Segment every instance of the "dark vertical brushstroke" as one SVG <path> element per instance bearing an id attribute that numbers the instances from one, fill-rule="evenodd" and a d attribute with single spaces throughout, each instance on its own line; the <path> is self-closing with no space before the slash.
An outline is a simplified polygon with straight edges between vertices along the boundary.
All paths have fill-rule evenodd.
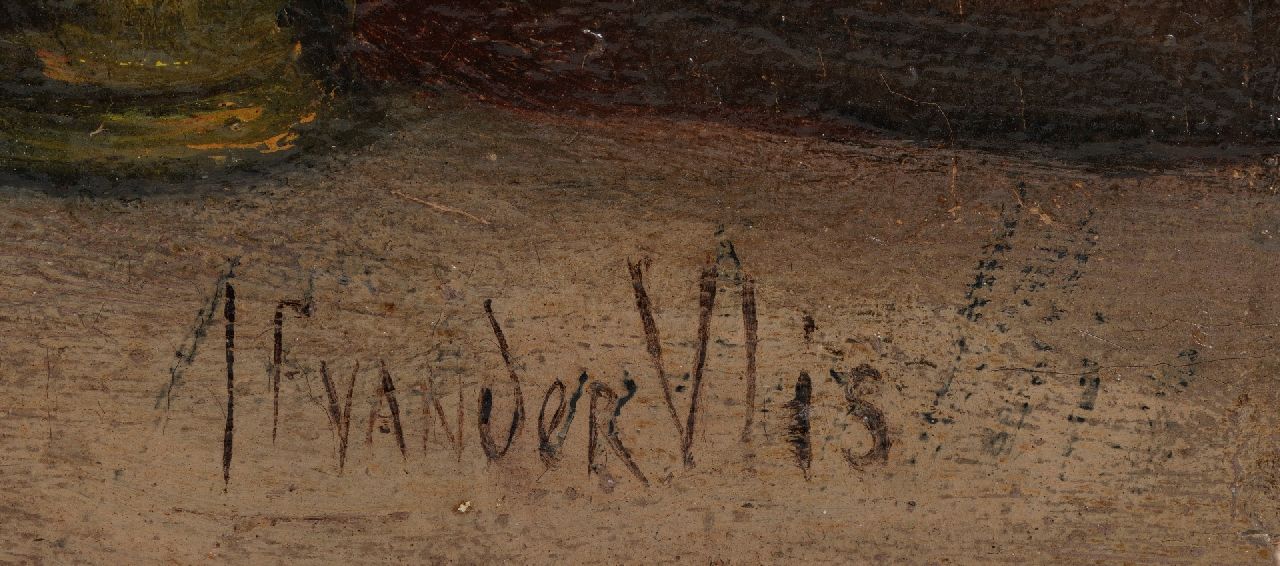
<path id="1" fill-rule="evenodd" d="M 382 394 L 387 401 L 392 417 L 394 431 L 399 449 L 401 451 L 403 459 L 407 460 L 407 449 L 402 426 L 398 401 L 396 395 L 394 383 L 390 374 L 386 367 L 385 360 L 380 361 L 381 367 Z"/>
<path id="2" fill-rule="evenodd" d="M 224 492 L 229 485 L 230 469 L 232 460 L 234 428 L 234 360 L 235 338 L 235 318 L 236 312 L 234 286 L 228 281 L 225 285 L 225 301 L 224 305 L 225 333 L 226 384 L 227 394 L 226 419 L 223 443 L 223 466 Z M 229 274 L 229 278 L 234 276 Z"/>
<path id="3" fill-rule="evenodd" d="M 806 480 L 809 478 L 809 470 L 812 458 L 812 451 L 810 435 L 810 425 L 812 394 L 812 383 L 809 375 L 802 371 L 796 382 L 794 399 L 784 404 L 791 412 L 791 421 L 787 429 L 787 439 L 791 445 L 795 461 L 802 471 Z"/>
<path id="4" fill-rule="evenodd" d="M 338 394 L 332 380 L 329 376 L 326 363 L 321 361 L 320 371 L 322 380 L 325 388 L 329 403 L 329 412 L 330 420 L 337 432 L 339 445 L 339 474 L 344 470 L 349 436 L 351 406 L 355 383 L 359 370 L 359 362 L 355 364 L 350 381 L 345 402 L 345 408 L 340 408 Z"/>
<path id="5" fill-rule="evenodd" d="M 579 376 L 577 388 L 566 404 L 566 393 L 567 388 L 561 380 L 557 379 L 548 390 L 544 398 L 538 419 L 539 451 L 540 457 L 546 466 L 551 467 L 559 458 L 559 452 L 563 445 L 567 436 L 569 428 L 575 418 L 576 406 L 582 395 L 585 385 L 589 378 L 585 371 Z M 557 407 L 549 422 L 545 419 L 546 408 L 551 398 L 554 393 L 558 393 Z M 554 442 L 552 438 L 552 431 L 556 431 Z"/>
<path id="6" fill-rule="evenodd" d="M 350 422 L 354 390 L 360 368 L 358 360 L 353 370 L 349 383 L 344 411 L 342 417 L 342 436 L 340 440 L 340 473 L 344 468 L 349 445 L 348 439 L 350 428 Z"/>
<path id="7" fill-rule="evenodd" d="M 234 268 L 239 265 L 239 257 L 230 259 L 227 271 L 221 275 L 215 283 L 213 292 L 207 305 L 199 310 L 192 330 L 190 342 L 184 347 L 179 349 L 176 354 L 177 359 L 170 368 L 169 373 L 170 379 L 161 389 L 156 399 L 155 408 L 159 409 L 163 404 L 166 417 L 171 406 L 173 390 L 180 384 L 185 370 L 193 364 L 199 347 L 206 337 L 208 329 L 213 323 L 218 307 L 224 298 L 225 286 L 227 282 L 233 275 Z"/>
<path id="8" fill-rule="evenodd" d="M 271 384 L 273 394 L 272 443 L 275 444 L 277 438 L 279 414 L 279 388 L 281 368 L 283 361 L 283 301 L 278 304 L 274 314 L 273 325 L 273 350 Z"/>
<path id="9" fill-rule="evenodd" d="M 590 378 L 584 370 L 581 375 L 577 376 L 577 387 L 568 401 L 568 412 L 564 412 L 565 405 L 564 400 L 565 385 L 558 379 L 547 392 L 547 396 L 543 401 L 543 410 L 539 411 L 538 418 L 538 451 L 544 465 L 553 466 L 559 458 L 559 452 L 564 446 L 564 439 L 568 438 L 568 429 L 573 423 L 573 416 L 577 415 L 577 403 L 582 397 L 582 391 Z M 549 423 L 544 423 L 543 417 L 547 408 L 547 402 L 554 391 L 559 391 L 559 399 L 558 406 Z M 552 440 L 552 430 L 557 430 L 556 439 Z"/>
<path id="10" fill-rule="evenodd" d="M 383 396 L 381 384 L 376 384 L 375 398 L 374 402 L 370 404 L 370 409 L 366 433 L 366 445 L 371 447 L 373 442 L 373 433 L 378 421 L 379 414 L 382 404 Z"/>
<path id="11" fill-rule="evenodd" d="M 302 301 L 290 300 L 282 300 L 278 302 L 275 310 L 273 322 L 273 359 L 270 383 L 273 398 L 272 427 L 272 444 L 276 442 L 279 420 L 279 403 L 280 383 L 283 361 L 283 324 L 285 307 L 289 307 L 299 315 L 305 317 L 310 317 L 312 310 L 312 289 L 310 286 Z M 309 285 L 314 286 L 314 282 Z"/>
<path id="12" fill-rule="evenodd" d="M 698 334 L 698 345 L 694 360 L 692 389 L 689 409 L 682 447 L 684 466 L 688 468 L 695 467 L 692 450 L 702 382 L 710 331 L 710 323 L 716 295 L 718 271 L 714 262 L 703 268 L 701 280 L 699 304 L 700 308 Z"/>
<path id="13" fill-rule="evenodd" d="M 377 386 L 376 393 L 376 399 L 370 406 L 370 411 L 368 425 L 366 432 L 366 444 L 372 447 L 373 439 L 373 434 L 382 404 L 385 399 L 392 416 L 392 424 L 398 447 L 404 460 L 407 461 L 407 447 L 405 443 L 398 401 L 396 396 L 394 383 L 389 372 L 386 368 L 385 360 L 380 360 L 380 382 Z"/>
<path id="14" fill-rule="evenodd" d="M 578 384 L 571 398 L 570 396 L 568 413 L 564 423 L 556 436 L 556 442 L 557 450 L 563 445 L 567 437 L 570 426 L 574 419 L 576 412 L 576 407 L 583 394 L 585 386 L 589 378 L 585 371 L 580 374 L 578 380 Z"/>
<path id="15" fill-rule="evenodd" d="M 742 442 L 750 442 L 754 418 L 757 381 L 757 371 L 758 327 L 754 280 L 749 276 L 745 276 L 742 289 L 742 306 L 745 344 L 747 360 L 745 377 L 746 381 L 746 415 L 741 438 Z"/>
<path id="16" fill-rule="evenodd" d="M 647 293 L 643 277 L 642 262 L 632 263 L 628 260 L 628 267 L 632 282 L 637 307 L 641 320 L 646 342 L 646 347 L 659 380 L 665 402 L 669 410 L 670 415 L 679 435 L 683 438 L 684 432 L 684 427 L 679 416 L 672 397 L 670 383 L 665 371 L 665 366 L 663 362 L 660 336 L 652 312 L 652 303 Z"/>
<path id="17" fill-rule="evenodd" d="M 320 361 L 320 371 L 322 383 L 325 389 L 326 396 L 328 401 L 328 415 L 331 425 L 336 429 L 340 426 L 341 416 L 336 389 L 328 373 L 326 361 Z"/>
<path id="18" fill-rule="evenodd" d="M 595 456 L 597 452 L 598 425 L 597 420 L 597 398 L 608 393 L 613 393 L 606 386 L 596 387 L 602 384 L 597 383 L 593 383 L 591 387 L 591 394 L 589 406 L 588 423 L 588 432 L 589 436 L 588 445 L 588 458 L 587 475 L 590 476 L 595 470 Z M 612 396 L 616 399 L 616 393 Z"/>
<path id="19" fill-rule="evenodd" d="M 556 458 L 556 447 L 550 443 L 550 429 L 554 429 L 560 424 L 566 409 L 566 387 L 563 382 L 557 378 L 547 391 L 539 411 L 538 421 L 539 455 L 544 464 L 549 467 L 553 464 Z M 555 411 L 551 417 L 550 424 L 546 419 L 546 410 L 553 394 L 558 394 Z"/>
<path id="20" fill-rule="evenodd" d="M 652 304 L 645 289 L 641 264 L 628 262 L 637 306 L 646 338 L 646 345 L 657 373 L 670 414 L 681 437 L 682 460 L 686 468 L 692 468 L 694 464 L 692 449 L 695 432 L 702 382 L 710 331 L 710 323 L 717 290 L 718 267 L 711 258 L 703 268 L 700 280 L 698 340 L 693 365 L 690 403 L 686 421 L 682 424 L 671 394 L 671 388 L 662 362 L 660 337 L 652 313 Z"/>
<path id="21" fill-rule="evenodd" d="M 607 427 L 607 432 L 610 443 L 616 452 L 620 454 L 624 462 L 636 477 L 647 487 L 649 483 L 634 460 L 630 452 L 622 443 L 617 426 L 617 422 L 625 405 L 634 398 L 638 390 L 636 382 L 628 377 L 624 377 L 623 384 L 627 393 L 615 402 L 614 409 Z"/>
<path id="22" fill-rule="evenodd" d="M 859 387 L 869 381 L 878 381 L 882 379 L 880 372 L 868 364 L 862 364 L 855 368 L 846 376 L 841 375 L 837 380 L 843 383 L 845 397 L 848 404 L 847 414 L 860 420 L 872 436 L 873 446 L 865 453 L 857 456 L 848 448 L 843 448 L 843 455 L 849 465 L 856 469 L 860 469 L 867 464 L 888 462 L 891 442 L 886 421 L 883 412 L 873 404 L 861 398 Z M 833 371 L 832 376 L 838 375 Z"/>
<path id="23" fill-rule="evenodd" d="M 499 346 L 500 351 L 514 389 L 515 399 L 515 406 L 510 427 L 504 445 L 499 449 L 493 439 L 490 430 L 490 419 L 492 411 L 492 391 L 487 387 L 483 387 L 480 395 L 478 426 L 481 446 L 489 460 L 497 460 L 505 455 L 522 429 L 525 417 L 522 392 L 518 375 L 514 368 L 508 344 L 493 311 L 491 298 L 484 301 L 484 308 Z"/>
<path id="24" fill-rule="evenodd" d="M 428 447 L 432 419 L 431 410 L 435 410 L 436 415 L 439 419 L 446 438 L 454 450 L 459 461 L 461 460 L 464 411 L 462 404 L 461 377 L 459 377 L 459 404 L 455 429 L 451 430 L 447 420 L 441 403 L 435 392 L 434 382 L 429 380 L 428 389 L 423 402 L 423 416 L 424 420 L 423 441 L 423 450 L 425 455 Z"/>
<path id="25" fill-rule="evenodd" d="M 597 470 L 595 462 L 598 442 L 599 430 L 597 403 L 601 398 L 614 405 L 606 430 L 605 437 L 611 449 L 638 480 L 647 487 L 649 482 L 635 461 L 632 455 L 622 442 L 617 429 L 617 421 L 624 405 L 633 398 L 637 390 L 636 382 L 628 378 L 623 380 L 628 394 L 621 398 L 607 385 L 597 381 L 590 385 L 591 396 L 589 410 L 588 476 Z"/>

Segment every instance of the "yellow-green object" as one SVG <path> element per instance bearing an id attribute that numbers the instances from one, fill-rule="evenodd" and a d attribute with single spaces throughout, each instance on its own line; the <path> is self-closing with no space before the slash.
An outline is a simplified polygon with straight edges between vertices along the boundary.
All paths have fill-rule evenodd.
<path id="1" fill-rule="evenodd" d="M 133 175 L 162 174 L 219 167 L 288 154 L 297 147 L 299 135 L 321 113 L 325 87 L 298 68 L 301 47 L 290 30 L 278 26 L 278 14 L 286 0 L 80 0 L 67 9 L 65 0 L 41 14 L 47 25 L 11 30 L 0 39 L 0 165 L 10 169 L 55 172 L 84 172 Z"/>

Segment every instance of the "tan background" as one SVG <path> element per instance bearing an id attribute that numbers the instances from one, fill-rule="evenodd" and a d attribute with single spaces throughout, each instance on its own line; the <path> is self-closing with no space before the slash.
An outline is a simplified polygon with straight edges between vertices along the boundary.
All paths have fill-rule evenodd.
<path id="1" fill-rule="evenodd" d="M 397 108 L 398 128 L 367 149 L 273 172 L 144 189 L 55 187 L 11 179 L 0 195 L 0 557 L 17 562 L 611 562 L 752 563 L 796 560 L 865 563 L 1269 563 L 1269 533 L 1280 527 L 1276 509 L 1276 274 L 1280 209 L 1266 164 L 1094 172 L 1044 156 L 1007 156 L 883 143 L 841 144 L 645 118 L 581 123 L 454 102 Z M 686 471 L 644 344 L 625 261 L 651 257 L 647 279 L 671 374 L 688 372 L 695 343 L 698 269 L 728 239 L 757 284 L 760 317 L 759 392 L 753 443 L 738 440 L 745 413 L 740 287 L 725 276 L 714 313 L 694 467 Z M 587 474 L 587 397 L 580 402 L 561 463 L 548 470 L 537 457 L 537 410 L 556 377 L 572 387 L 581 370 L 619 391 L 625 371 L 640 387 L 619 418 L 620 435 L 653 485 L 644 488 L 611 453 L 600 474 Z M 237 257 L 236 451 L 225 493 L 221 473 L 225 388 L 221 317 L 215 317 L 165 412 L 155 403 L 231 257 Z M 509 455 L 487 463 L 475 436 L 479 386 L 497 386 L 496 430 L 510 417 L 505 371 L 481 304 L 491 297 L 523 380 L 527 422 Z M 870 446 L 863 426 L 844 415 L 841 389 L 828 375 L 866 362 L 885 375 L 867 398 L 885 412 L 893 443 L 887 464 L 850 469 L 839 453 Z M 341 385 L 360 361 L 347 468 L 340 476 L 317 369 L 323 359 Z M 314 281 L 314 316 L 286 316 L 280 438 L 271 444 L 271 320 L 277 300 L 301 297 Z M 814 377 L 813 459 L 808 480 L 793 460 L 785 433 L 795 378 L 802 369 Z M 461 382 L 467 421 L 460 460 L 437 434 L 423 450 L 423 391 L 432 378 L 451 417 Z M 409 454 L 402 461 L 382 409 L 369 446 L 364 438 L 382 359 L 395 380 Z M 987 301 L 971 321 L 960 312 L 975 297 Z M 456 208 L 490 223 L 424 205 L 424 201 Z M 1092 409 L 1083 409 L 1094 376 L 1100 380 Z M 804 340 L 806 314 L 818 328 Z"/>

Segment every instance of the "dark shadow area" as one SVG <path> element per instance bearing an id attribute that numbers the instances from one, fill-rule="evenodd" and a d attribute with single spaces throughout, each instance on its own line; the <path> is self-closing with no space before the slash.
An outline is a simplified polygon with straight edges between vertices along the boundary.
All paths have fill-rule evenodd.
<path id="1" fill-rule="evenodd" d="M 709 0 L 705 1 L 597 2 L 582 0 L 478 1 L 436 0 L 288 0 L 272 17 L 297 47 L 290 64 L 320 90 L 324 107 L 315 123 L 293 124 L 297 150 L 281 156 L 254 157 L 236 165 L 181 163 L 99 169 L 78 166 L 17 171 L 47 186 L 146 191 L 136 179 L 157 179 L 156 187 L 220 178 L 269 175 L 281 167 L 313 164 L 364 145 L 405 125 L 383 117 L 387 92 L 412 97 L 457 92 L 487 103 L 586 117 L 622 114 L 720 122 L 752 129 L 850 142 L 879 137 L 914 140 L 921 147 L 964 147 L 1072 162 L 1086 168 L 1128 174 L 1193 165 L 1263 160 L 1280 138 L 1280 73 L 1271 47 L 1280 39 L 1280 7 L 1270 3 L 1215 0 L 1192 4 L 1146 0 L 1119 4 L 1105 0 L 1033 1 L 1015 3 L 935 2 Z M 0 87 L 12 108 L 75 122 L 69 111 L 166 113 L 185 101 L 269 82 L 274 67 L 204 85 L 161 84 L 151 89 L 49 81 L 49 57 L 29 48 L 10 57 Z M 48 31 L 69 18 L 84 20 L 86 0 L 31 2 L 0 0 L 0 33 Z M 77 131 L 92 134 L 98 119 L 84 118 Z M 24 123 L 0 124 L 18 130 Z"/>
<path id="2" fill-rule="evenodd" d="M 1009 150 L 1031 142 L 1061 148 L 1065 158 L 1103 153 L 1107 143 L 1142 141 L 1147 155 L 1163 154 L 1160 145 L 1233 146 L 1222 154 L 1255 153 L 1280 136 L 1280 77 L 1272 47 L 1280 37 L 1280 7 L 1269 3 L 1218 0 L 1194 3 L 1149 0 L 1120 3 L 1101 0 L 1003 2 L 927 1 L 709 1 L 593 2 L 578 0 L 495 2 L 368 0 L 357 3 L 357 57 L 362 77 L 411 85 L 446 84 L 485 99 L 534 108 L 585 113 L 630 109 L 721 120 L 769 130 L 840 134 L 868 132 Z"/>

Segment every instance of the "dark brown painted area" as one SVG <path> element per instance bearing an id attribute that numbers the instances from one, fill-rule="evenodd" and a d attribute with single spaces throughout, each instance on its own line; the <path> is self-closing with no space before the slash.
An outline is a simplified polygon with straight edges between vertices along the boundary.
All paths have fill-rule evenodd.
<path id="1" fill-rule="evenodd" d="M 631 108 L 728 119 L 770 129 L 878 128 L 943 141 L 959 138 L 1010 141 L 1081 142 L 1145 138 L 1180 143 L 1265 142 L 1276 139 L 1280 86 L 1275 50 L 1280 10 L 1273 2 L 1245 1 L 1172 2 L 1091 0 L 1018 2 L 832 1 L 595 2 L 577 1 L 487 2 L 375 0 L 358 3 L 356 53 L 361 74 L 374 79 L 459 87 L 477 96 L 525 106 L 582 111 Z"/>

